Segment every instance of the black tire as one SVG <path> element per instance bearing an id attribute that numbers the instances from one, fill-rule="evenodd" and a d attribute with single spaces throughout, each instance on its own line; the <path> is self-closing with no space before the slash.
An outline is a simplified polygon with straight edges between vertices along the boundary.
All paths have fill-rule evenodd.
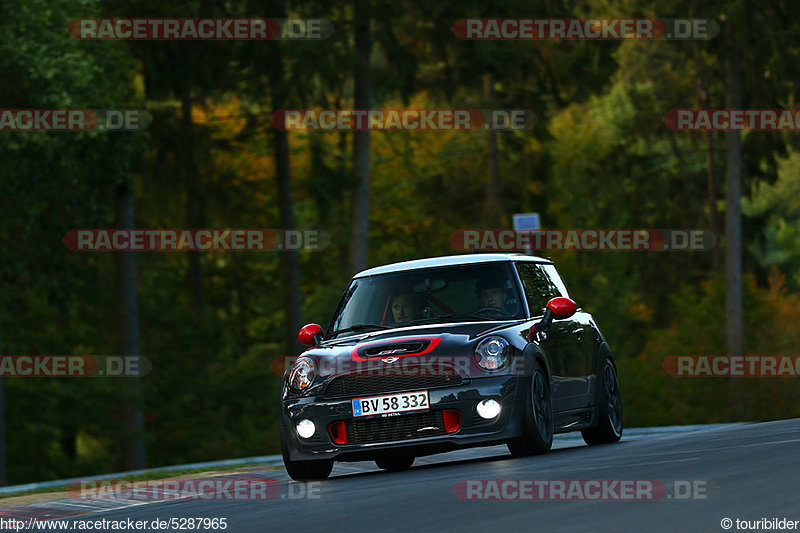
<path id="1" fill-rule="evenodd" d="M 321 480 L 326 479 L 331 473 L 333 465 L 333 461 L 327 460 L 297 461 L 291 461 L 284 457 L 284 464 L 287 472 L 292 479 L 298 481 Z"/>
<path id="2" fill-rule="evenodd" d="M 414 455 L 399 454 L 397 455 L 388 455 L 379 457 L 375 459 L 375 462 L 378 467 L 384 470 L 391 471 L 401 471 L 408 470 L 412 465 L 415 459 Z"/>
<path id="3" fill-rule="evenodd" d="M 283 460 L 285 468 L 289 476 L 294 480 L 298 481 L 319 480 L 326 479 L 331 473 L 333 466 L 333 460 L 292 461 L 289 457 L 287 438 L 282 427 L 281 430 L 281 447 Z"/>
<path id="4" fill-rule="evenodd" d="M 590 445 L 613 443 L 619 441 L 622 435 L 623 427 L 621 396 L 619 388 L 619 382 L 615 366 L 610 358 L 606 358 L 601 371 L 598 375 L 597 388 L 598 392 L 597 397 L 598 405 L 599 423 L 597 427 L 586 429 L 581 432 L 585 442 Z"/>
<path id="5" fill-rule="evenodd" d="M 516 457 L 547 453 L 550 449 L 553 441 L 554 423 L 552 405 L 551 388 L 549 378 L 543 366 L 537 360 L 535 364 L 531 379 L 523 422 L 523 436 L 507 443 L 508 448 L 512 455 Z"/>

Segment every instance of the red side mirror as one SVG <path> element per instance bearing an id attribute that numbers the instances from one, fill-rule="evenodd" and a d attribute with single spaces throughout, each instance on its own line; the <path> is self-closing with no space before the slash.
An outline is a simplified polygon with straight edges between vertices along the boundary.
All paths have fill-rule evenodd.
<path id="1" fill-rule="evenodd" d="M 578 308 L 577 304 L 571 299 L 564 297 L 554 297 L 547 302 L 546 307 L 552 312 L 555 319 L 565 319 L 569 318 L 575 314 Z"/>
<path id="2" fill-rule="evenodd" d="M 322 339 L 322 333 L 323 331 L 321 326 L 314 323 L 303 326 L 298 333 L 298 340 L 304 345 L 313 346 L 319 343 Z"/>

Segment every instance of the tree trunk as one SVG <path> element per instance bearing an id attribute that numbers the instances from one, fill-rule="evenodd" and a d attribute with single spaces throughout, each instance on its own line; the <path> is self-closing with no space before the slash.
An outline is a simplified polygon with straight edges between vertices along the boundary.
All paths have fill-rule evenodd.
<path id="1" fill-rule="evenodd" d="M 286 315 L 286 341 L 289 354 L 299 353 L 302 347 L 297 339 L 297 333 L 301 325 L 301 300 L 300 293 L 298 252 L 294 250 L 285 250 L 280 252 L 280 267 L 283 296 L 283 305 Z M 275 129 L 273 133 L 273 147 L 275 160 L 278 195 L 279 217 L 280 227 L 286 230 L 295 230 L 295 225 L 293 211 L 293 205 L 289 148 L 287 131 Z"/>
<path id="2" fill-rule="evenodd" d="M 285 314 L 285 339 L 287 355 L 299 353 L 303 348 L 297 339 L 297 333 L 302 324 L 300 284 L 299 257 L 297 250 L 287 250 L 279 251 L 279 263 L 282 291 L 282 301 Z M 279 220 L 280 227 L 284 230 L 295 230 L 288 132 L 274 128 L 272 138 L 272 144 L 277 184 Z M 270 88 L 273 112 L 283 108 L 287 105 L 290 88 L 290 83 L 285 77 L 283 55 L 280 47 L 276 47 L 272 55 L 268 79 Z M 276 7 L 277 12 L 283 14 L 286 8 L 280 1 Z"/>
<path id="3" fill-rule="evenodd" d="M 191 89 L 190 85 L 187 81 L 182 98 L 182 110 L 184 134 L 184 141 L 183 145 L 186 199 L 186 221 L 188 229 L 200 229 L 203 225 L 202 206 L 199 192 L 201 188 L 200 178 L 194 155 L 195 154 Z M 200 251 L 193 250 L 188 252 L 188 260 L 187 281 L 189 289 L 190 304 L 195 317 L 203 317 L 204 297 L 202 263 L 202 256 Z"/>
<path id="4" fill-rule="evenodd" d="M 491 129 L 487 133 L 487 171 L 488 171 L 484 210 L 484 223 L 490 228 L 499 228 L 502 211 L 502 207 L 500 193 L 500 184 L 497 141 L 497 132 Z M 484 95 L 489 108 L 493 108 L 495 104 L 494 79 L 493 74 L 486 74 L 483 81 Z"/>
<path id="5" fill-rule="evenodd" d="M 358 181 L 357 187 L 353 202 L 351 225 L 351 242 L 350 269 L 352 275 L 368 266 L 368 254 L 370 171 L 370 131 L 354 131 L 353 158 L 353 170 Z M 355 48 L 357 59 L 354 80 L 354 109 L 368 109 L 370 105 L 371 80 L 370 73 L 371 37 L 370 33 L 371 11 L 370 0 L 355 0 L 354 4 L 357 15 L 355 19 Z"/>
<path id="6" fill-rule="evenodd" d="M 339 268 L 341 277 L 345 278 L 349 277 L 349 264 L 348 250 L 346 245 L 347 237 L 347 216 L 344 209 L 337 209 L 334 214 L 337 228 L 341 228 L 338 248 L 339 260 Z M 347 171 L 347 132 L 343 130 L 338 133 L 338 137 L 339 165 L 338 169 L 340 178 L 344 179 Z M 346 187 L 339 192 L 339 200 L 342 206 L 348 206 L 350 194 Z M 341 105 L 337 102 L 337 109 L 341 109 Z"/>
<path id="7" fill-rule="evenodd" d="M 726 135 L 727 144 L 726 163 L 726 338 L 728 355 L 743 355 L 742 272 L 741 196 L 741 140 L 739 131 L 728 131 Z M 741 50 L 738 42 L 734 42 L 730 68 L 730 87 L 728 107 L 739 110 L 742 106 Z"/>
<path id="8" fill-rule="evenodd" d="M 705 132 L 706 144 L 707 191 L 710 229 L 718 243 L 719 235 L 717 205 L 715 178 L 713 164 L 713 131 Z M 711 250 L 712 258 L 712 267 L 715 272 L 719 272 L 720 260 L 718 248 L 716 247 Z M 707 109 L 709 107 L 703 106 Z"/>
<path id="9" fill-rule="evenodd" d="M 705 139 L 705 151 L 707 182 L 707 198 L 709 213 L 709 220 L 710 230 L 718 240 L 720 236 L 719 234 L 716 189 L 713 157 L 714 155 L 713 131 L 701 133 Z M 700 51 L 697 49 L 695 55 L 698 71 L 698 87 L 701 99 L 701 107 L 705 109 L 710 109 L 710 102 L 706 79 L 706 68 Z M 719 271 L 720 265 L 719 248 L 716 247 L 711 250 L 712 260 L 712 267 L 715 272 Z"/>
<path id="10" fill-rule="evenodd" d="M 340 189 L 336 200 L 339 204 L 339 209 L 334 210 L 334 227 L 341 228 L 338 235 L 331 236 L 337 241 L 337 249 L 339 270 L 341 277 L 345 278 L 349 277 L 349 247 L 344 243 L 348 242 L 347 235 L 349 231 L 347 213 L 351 212 L 350 197 L 349 185 Z M 347 156 L 348 134 L 344 129 L 337 133 L 338 163 L 338 171 L 340 180 L 347 181 Z M 344 86 L 347 79 L 341 78 L 335 102 L 336 109 L 342 109 L 341 97 L 344 92 Z"/>
<path id="11" fill-rule="evenodd" d="M 182 156 L 184 176 L 184 185 L 186 193 L 185 216 L 187 229 L 199 229 L 205 226 L 202 189 L 203 190 L 202 176 L 197 164 L 193 116 L 192 83 L 186 79 L 181 100 L 183 135 Z M 209 346 L 205 334 L 207 330 L 205 316 L 205 298 L 202 265 L 202 252 L 198 250 L 189 250 L 186 277 L 191 313 L 190 321 L 191 327 L 195 332 L 191 346 L 187 346 L 187 352 L 199 356 L 198 366 L 200 374 L 205 382 L 208 375 L 208 364 Z M 201 394 L 198 403 L 199 410 L 204 414 L 210 414 L 210 401 L 208 394 Z"/>
<path id="12" fill-rule="evenodd" d="M 136 356 L 141 357 L 139 312 L 136 257 L 134 251 L 117 252 L 118 280 L 119 288 L 121 353 L 125 356 Z M 146 460 L 144 438 L 144 421 L 142 409 L 142 385 L 140 377 L 123 378 L 130 389 L 124 408 L 124 417 L 126 431 L 124 445 L 125 469 L 142 469 L 146 467 Z M 134 229 L 134 205 L 132 189 L 128 183 L 120 183 L 117 188 L 117 220 L 119 229 Z"/>

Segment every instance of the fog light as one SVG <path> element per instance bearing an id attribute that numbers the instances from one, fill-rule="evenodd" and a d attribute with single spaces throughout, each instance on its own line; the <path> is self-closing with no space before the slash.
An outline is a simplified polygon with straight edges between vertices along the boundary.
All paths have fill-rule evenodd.
<path id="1" fill-rule="evenodd" d="M 303 438 L 307 439 L 313 436 L 315 432 L 315 425 L 310 419 L 304 419 L 296 424 L 296 430 L 299 436 Z"/>
<path id="2" fill-rule="evenodd" d="M 485 419 L 490 419 L 495 418 L 499 414 L 501 410 L 501 406 L 496 400 L 492 399 L 488 399 L 482 401 L 478 403 L 477 407 L 477 411 L 480 416 Z"/>

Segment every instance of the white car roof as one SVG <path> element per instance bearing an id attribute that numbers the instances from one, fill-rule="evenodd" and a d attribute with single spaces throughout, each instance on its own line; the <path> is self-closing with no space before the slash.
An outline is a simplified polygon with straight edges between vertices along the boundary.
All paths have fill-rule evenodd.
<path id="1" fill-rule="evenodd" d="M 540 263 L 552 264 L 552 260 L 535 256 L 520 254 L 494 253 L 471 253 L 465 254 L 437 257 L 399 262 L 371 268 L 360 272 L 353 277 L 354 279 L 376 275 L 404 271 L 436 267 L 466 265 L 482 263 L 509 261 L 528 261 Z"/>

